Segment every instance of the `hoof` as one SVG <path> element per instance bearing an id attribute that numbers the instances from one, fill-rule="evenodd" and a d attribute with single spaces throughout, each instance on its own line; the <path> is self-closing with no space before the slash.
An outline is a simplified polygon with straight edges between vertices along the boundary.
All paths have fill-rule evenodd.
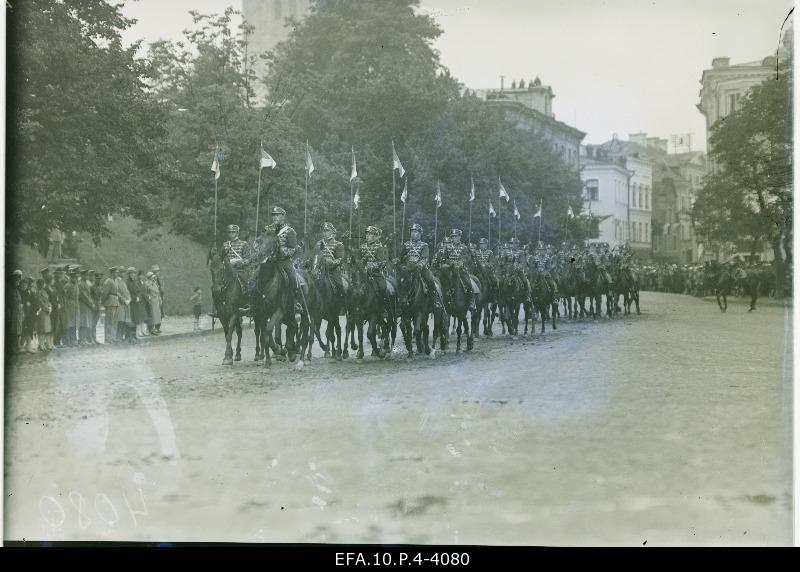
<path id="1" fill-rule="evenodd" d="M 364 352 L 360 350 L 357 353 L 357 359 L 362 360 L 363 360 L 364 356 Z"/>
<path id="2" fill-rule="evenodd" d="M 331 357 L 331 353 L 329 351 L 325 351 L 323 357 L 325 358 L 329 358 Z"/>
<path id="3" fill-rule="evenodd" d="M 233 361 L 232 358 L 228 357 L 227 357 L 223 359 L 222 365 L 233 365 Z"/>
<path id="4" fill-rule="evenodd" d="M 242 358 L 240 354 L 237 354 L 234 359 L 234 361 L 242 361 Z"/>
<path id="5" fill-rule="evenodd" d="M 264 367 L 266 368 L 270 368 L 272 364 L 272 362 L 270 359 L 266 359 L 264 363 Z"/>
<path id="6" fill-rule="evenodd" d="M 343 358 L 341 354 L 337 352 L 337 354 L 335 356 L 336 361 L 342 361 Z"/>
<path id="7" fill-rule="evenodd" d="M 435 359 L 437 354 L 437 351 L 434 349 L 432 349 L 429 354 L 430 359 Z"/>
<path id="8" fill-rule="evenodd" d="M 342 358 L 344 359 L 348 359 L 349 357 L 349 353 L 347 349 L 344 349 L 342 353 Z"/>
<path id="9" fill-rule="evenodd" d="M 305 364 L 303 360 L 299 360 L 295 365 L 294 369 L 297 371 L 301 370 L 304 368 Z"/>
<path id="10" fill-rule="evenodd" d="M 414 353 L 412 352 L 408 352 L 406 357 L 407 357 L 408 360 L 412 360 L 414 357 Z"/>

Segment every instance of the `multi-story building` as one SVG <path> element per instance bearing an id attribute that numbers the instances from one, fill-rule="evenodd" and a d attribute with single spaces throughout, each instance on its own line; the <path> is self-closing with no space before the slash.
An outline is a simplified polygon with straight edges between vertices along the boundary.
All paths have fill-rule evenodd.
<path id="1" fill-rule="evenodd" d="M 776 73 L 777 59 L 772 55 L 757 61 L 731 65 L 729 57 L 718 57 L 713 59 L 711 69 L 703 70 L 701 80 L 700 101 L 697 105 L 698 110 L 703 114 L 706 120 L 706 137 L 708 141 L 712 128 L 717 121 L 736 111 L 740 104 L 740 100 L 755 86 L 759 85 L 769 77 L 774 77 Z"/>
<path id="2" fill-rule="evenodd" d="M 589 155 L 582 157 L 580 173 L 584 188 L 584 212 L 598 222 L 598 233 L 587 240 L 591 243 L 608 243 L 612 248 L 628 243 L 630 236 L 630 215 L 628 186 L 632 174 L 624 165 L 622 161 L 595 156 L 590 148 Z"/>
<path id="3" fill-rule="evenodd" d="M 598 146 L 587 146 L 581 167 L 582 178 L 586 181 L 589 175 L 600 168 L 596 164 L 618 167 L 627 173 L 624 188 L 614 190 L 615 198 L 615 208 L 613 214 L 615 229 L 615 242 L 603 241 L 612 244 L 621 242 L 629 244 L 634 254 L 641 259 L 650 259 L 652 251 L 653 168 L 653 162 L 647 149 L 652 149 L 654 153 L 660 153 L 660 143 L 653 138 L 653 148 L 629 141 L 621 141 L 615 135 L 612 140 Z M 622 206 L 625 206 L 624 217 L 620 216 Z M 621 227 L 618 231 L 616 225 Z"/>
<path id="4" fill-rule="evenodd" d="M 477 89 L 471 91 L 478 97 L 503 110 L 507 117 L 515 121 L 519 127 L 536 132 L 552 145 L 553 150 L 561 157 L 566 164 L 578 170 L 580 164 L 580 147 L 586 133 L 556 119 L 552 109 L 552 101 L 555 95 L 551 87 L 543 84 L 538 77 L 534 80 L 526 82 L 522 79 L 519 83 L 513 82 L 511 88 L 507 88 L 501 83 L 500 89 Z"/>

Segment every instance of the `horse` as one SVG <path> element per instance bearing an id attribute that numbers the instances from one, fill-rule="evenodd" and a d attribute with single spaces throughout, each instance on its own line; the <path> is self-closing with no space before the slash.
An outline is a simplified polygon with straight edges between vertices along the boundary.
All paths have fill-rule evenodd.
<path id="1" fill-rule="evenodd" d="M 313 326 L 315 334 L 319 337 L 320 324 L 323 318 L 327 323 L 326 332 L 326 343 L 319 341 L 320 345 L 325 353 L 326 358 L 332 354 L 335 359 L 341 361 L 347 351 L 347 344 L 345 339 L 344 351 L 342 345 L 342 330 L 340 322 L 340 317 L 343 313 L 345 305 L 344 293 L 335 286 L 334 281 L 324 266 L 313 273 L 313 282 L 315 293 L 315 299 L 318 295 L 318 303 L 313 305 L 319 310 L 315 314 Z"/>
<path id="2" fill-rule="evenodd" d="M 636 313 L 640 315 L 639 296 L 639 283 L 638 274 L 628 266 L 616 265 L 614 275 L 614 303 L 618 306 L 619 295 L 623 295 L 623 306 L 625 316 L 631 313 L 631 305 L 635 302 L 636 308 Z"/>
<path id="3" fill-rule="evenodd" d="M 549 310 L 552 312 L 552 326 L 553 330 L 557 329 L 556 320 L 558 308 L 558 293 L 557 286 L 547 279 L 545 271 L 537 267 L 531 267 L 529 275 L 529 279 L 531 287 L 531 302 L 536 311 L 541 315 L 541 328 L 540 333 L 544 333 Z M 527 334 L 527 315 L 526 317 L 525 331 Z"/>
<path id="4" fill-rule="evenodd" d="M 759 293 L 765 280 L 764 273 L 762 270 L 755 268 L 746 268 L 737 267 L 733 273 L 733 279 L 740 287 L 744 296 L 750 296 L 750 305 L 748 312 L 756 311 L 756 304 Z"/>
<path id="5" fill-rule="evenodd" d="M 613 282 L 607 272 L 597 266 L 589 268 L 588 274 L 591 309 L 594 319 L 596 319 L 602 315 L 602 296 L 606 295 L 606 314 L 608 318 L 613 318 Z"/>
<path id="6" fill-rule="evenodd" d="M 720 309 L 723 313 L 727 311 L 727 297 L 732 291 L 734 284 L 733 275 L 729 269 L 714 264 L 706 269 L 706 273 L 704 282 L 711 287 L 713 291 Z"/>
<path id="7" fill-rule="evenodd" d="M 444 287 L 444 296 L 445 308 L 449 316 L 453 316 L 456 329 L 457 341 L 456 352 L 461 352 L 461 342 L 462 328 L 466 337 L 466 350 L 470 352 L 473 348 L 473 338 L 470 326 L 470 321 L 467 317 L 471 303 L 470 296 L 476 296 L 476 293 L 468 294 L 464 280 L 471 280 L 470 275 L 464 270 L 451 265 L 446 265 L 439 269 L 441 283 Z M 478 288 L 477 297 L 480 293 L 480 289 Z"/>
<path id="8" fill-rule="evenodd" d="M 559 294 L 564 307 L 564 312 L 567 319 L 571 320 L 578 317 L 578 301 L 579 277 L 580 273 L 577 265 L 573 260 L 562 265 L 558 268 L 556 280 L 559 287 Z"/>
<path id="9" fill-rule="evenodd" d="M 497 308 L 497 296 L 499 285 L 497 278 L 493 271 L 489 268 L 475 264 L 475 277 L 481 286 L 480 294 L 476 300 L 476 310 L 472 315 L 472 330 L 475 337 L 479 337 L 479 326 L 482 319 L 483 325 L 483 334 L 490 337 L 493 335 L 492 330 L 492 326 Z"/>
<path id="10" fill-rule="evenodd" d="M 435 293 L 429 292 L 420 270 L 412 266 L 398 265 L 397 270 L 398 289 L 397 300 L 398 312 L 401 322 L 401 331 L 410 360 L 414 355 L 412 340 L 416 342 L 416 352 L 431 356 L 433 352 L 430 342 L 429 315 L 434 314 L 434 346 L 437 338 L 440 342 L 440 348 L 444 350 L 447 346 L 447 327 L 448 317 L 444 308 L 436 309 L 434 302 Z M 438 295 L 442 294 L 441 283 L 434 277 L 434 286 L 438 291 Z"/>
<path id="11" fill-rule="evenodd" d="M 259 307 L 255 327 L 259 329 L 266 368 L 271 365 L 270 349 L 276 350 L 273 333 L 283 324 L 287 326 L 286 337 L 286 349 L 290 363 L 295 363 L 298 352 L 298 341 L 308 341 L 307 333 L 312 326 L 308 317 L 308 309 L 305 299 L 308 293 L 308 283 L 289 284 L 290 279 L 277 259 L 280 247 L 276 238 L 266 234 L 262 246 L 265 256 L 259 265 L 256 283 L 256 300 Z M 301 329 L 294 315 L 295 301 L 301 304 Z M 299 300 L 295 300 L 295 292 L 299 292 Z M 301 352 L 306 347 L 300 347 Z"/>
<path id="12" fill-rule="evenodd" d="M 500 282 L 500 287 L 499 304 L 501 309 L 500 318 L 504 326 L 508 331 L 509 335 L 516 336 L 518 333 L 518 327 L 520 306 L 524 303 L 529 300 L 529 286 L 521 272 L 513 271 L 507 271 L 504 275 Z"/>
<path id="13" fill-rule="evenodd" d="M 357 358 L 361 360 L 364 356 L 364 324 L 368 322 L 367 336 L 372 348 L 372 356 L 383 359 L 388 349 L 389 327 L 385 328 L 382 336 L 383 344 L 378 345 L 378 326 L 383 320 L 384 309 L 388 312 L 394 309 L 384 307 L 386 302 L 375 282 L 375 277 L 368 274 L 358 255 L 354 253 L 348 255 L 348 266 L 350 278 L 350 294 L 346 303 L 347 324 L 345 339 L 349 337 L 354 340 L 355 331 L 358 335 L 358 343 L 350 346 L 357 351 Z M 386 280 L 382 275 L 379 279 Z M 392 316 L 389 322 L 394 321 Z"/>
<path id="14" fill-rule="evenodd" d="M 232 365 L 234 361 L 241 361 L 241 351 L 242 323 L 240 309 L 244 296 L 241 282 L 233 269 L 227 256 L 219 254 L 215 247 L 208 252 L 207 263 L 210 269 L 212 277 L 212 300 L 214 312 L 219 319 L 223 327 L 226 340 L 226 348 L 222 365 Z M 236 353 L 234 358 L 232 346 L 232 337 L 235 331 L 237 335 Z"/>

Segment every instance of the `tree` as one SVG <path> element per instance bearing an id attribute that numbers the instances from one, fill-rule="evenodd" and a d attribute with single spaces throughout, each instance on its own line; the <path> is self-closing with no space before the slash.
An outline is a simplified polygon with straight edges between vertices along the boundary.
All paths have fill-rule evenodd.
<path id="1" fill-rule="evenodd" d="M 107 234 L 107 215 L 118 212 L 148 219 L 153 211 L 152 195 L 159 192 L 160 144 L 164 135 L 165 116 L 161 107 L 145 90 L 146 65 L 134 57 L 139 45 L 123 48 L 120 33 L 134 23 L 121 15 L 120 7 L 101 0 L 89 3 L 79 0 L 32 0 L 14 3 L 6 10 L 9 15 L 8 66 L 8 111 L 9 115 L 7 177 L 9 242 L 23 241 L 45 246 L 49 228 L 90 232 L 96 239 Z"/>
<path id="2" fill-rule="evenodd" d="M 792 110 L 793 78 L 790 58 L 778 75 L 753 88 L 736 112 L 717 122 L 712 129 L 709 155 L 716 168 L 704 181 L 704 188 L 699 192 L 693 213 L 699 231 L 713 239 L 725 241 L 751 237 L 756 242 L 764 240 L 771 244 L 774 254 L 778 296 L 782 296 L 787 264 L 791 263 L 793 192 L 793 157 Z"/>

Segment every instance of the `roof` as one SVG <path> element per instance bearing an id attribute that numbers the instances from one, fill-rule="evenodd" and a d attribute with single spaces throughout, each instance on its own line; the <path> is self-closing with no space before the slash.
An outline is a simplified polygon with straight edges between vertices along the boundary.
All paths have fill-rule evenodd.
<path id="1" fill-rule="evenodd" d="M 492 105 L 513 108 L 517 111 L 533 116 L 543 122 L 548 124 L 552 127 L 568 132 L 579 140 L 583 140 L 587 133 L 547 115 L 537 110 L 528 107 L 520 102 L 512 100 L 490 99 L 486 102 Z"/>

